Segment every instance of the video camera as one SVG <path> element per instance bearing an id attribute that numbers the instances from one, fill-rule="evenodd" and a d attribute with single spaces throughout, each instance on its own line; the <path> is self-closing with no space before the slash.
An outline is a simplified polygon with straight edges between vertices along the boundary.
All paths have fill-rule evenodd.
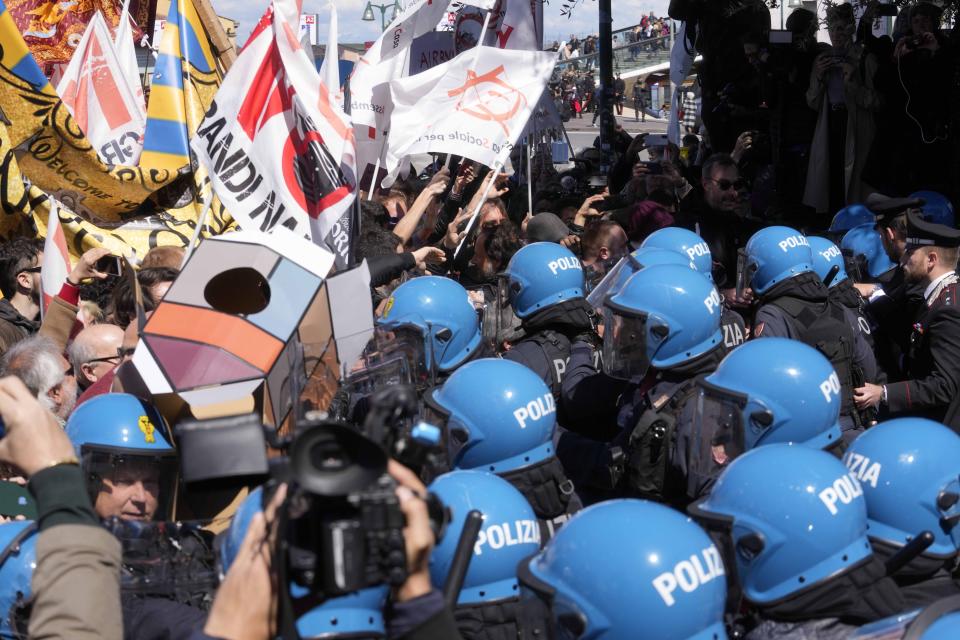
<path id="1" fill-rule="evenodd" d="M 288 482 L 288 497 L 280 510 L 281 579 L 309 589 L 313 598 L 327 599 L 379 584 L 400 585 L 407 579 L 405 545 L 403 532 L 406 522 L 395 493 L 397 484 L 387 472 L 388 452 L 384 444 L 407 461 L 417 457 L 417 446 L 439 445 L 438 433 L 418 424 L 410 430 L 383 424 L 377 431 L 372 424 L 394 410 L 372 411 L 365 427 L 385 440 L 381 444 L 353 428 L 333 421 L 308 419 L 297 424 L 295 437 L 282 438 L 253 415 L 183 423 L 177 427 L 181 449 L 181 471 L 185 483 L 223 482 L 232 478 L 265 480 L 257 472 L 265 467 L 267 443 L 289 455 L 272 459 L 267 463 L 268 486 Z M 427 501 L 434 534 L 440 539 L 450 517 L 437 498 L 428 494 Z M 220 465 L 209 452 L 228 452 L 229 463 Z M 374 399 L 375 407 L 388 406 Z M 422 445 L 412 439 L 414 432 Z"/>
<path id="2" fill-rule="evenodd" d="M 290 578 L 293 582 L 327 598 L 386 583 L 393 587 L 401 586 L 408 576 L 403 531 L 406 523 L 395 492 L 397 484 L 387 472 L 387 454 L 380 446 L 344 425 L 333 423 L 317 423 L 306 427 L 292 444 L 289 460 L 291 489 L 283 509 L 284 548 Z M 434 534 L 440 539 L 448 519 L 443 506 L 435 496 L 427 495 L 427 502 Z"/>

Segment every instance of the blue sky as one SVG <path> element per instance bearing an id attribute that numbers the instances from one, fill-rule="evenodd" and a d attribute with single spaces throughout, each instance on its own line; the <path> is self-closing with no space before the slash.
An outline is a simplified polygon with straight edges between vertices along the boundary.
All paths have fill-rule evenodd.
<path id="1" fill-rule="evenodd" d="M 545 39 L 549 42 L 555 39 L 564 39 L 571 33 L 583 34 L 597 31 L 598 13 L 596 0 L 583 0 L 569 19 L 560 15 L 562 0 L 552 0 L 544 7 L 545 21 Z M 361 42 L 375 39 L 379 34 L 379 18 L 374 22 L 364 22 L 359 19 L 368 0 L 336 0 L 339 20 L 340 39 L 345 42 Z M 241 21 L 239 36 L 241 42 L 245 40 L 251 29 L 266 8 L 269 0 L 211 0 L 219 14 Z M 652 10 L 658 15 L 665 15 L 669 0 L 612 0 L 614 24 L 614 29 L 634 24 L 639 21 L 639 16 Z M 327 3 L 319 0 L 303 0 L 304 13 L 320 13 L 322 25 L 326 23 L 322 9 Z M 325 36 L 325 29 L 320 29 L 321 38 Z M 389 3 L 389 0 L 379 0 L 379 4 Z"/>

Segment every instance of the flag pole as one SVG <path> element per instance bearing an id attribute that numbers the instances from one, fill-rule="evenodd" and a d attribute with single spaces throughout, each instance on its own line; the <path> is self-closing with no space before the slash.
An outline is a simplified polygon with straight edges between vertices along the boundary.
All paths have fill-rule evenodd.
<path id="1" fill-rule="evenodd" d="M 458 245 L 454 253 L 454 261 L 457 258 L 471 231 L 484 204 L 486 203 L 488 195 L 496 181 L 499 173 L 503 166 L 503 161 L 498 159 L 491 168 L 490 177 L 478 202 L 465 230 L 463 238 Z"/>
<path id="2" fill-rule="evenodd" d="M 533 216 L 533 182 L 532 167 L 533 145 L 532 147 L 533 138 L 533 134 L 528 134 L 527 141 L 527 172 L 528 194 L 528 216 Z"/>

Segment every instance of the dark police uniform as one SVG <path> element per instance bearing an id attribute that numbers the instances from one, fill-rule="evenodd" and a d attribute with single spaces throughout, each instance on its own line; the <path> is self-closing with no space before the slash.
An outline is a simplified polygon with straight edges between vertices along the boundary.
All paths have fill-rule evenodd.
<path id="1" fill-rule="evenodd" d="M 860 331 L 855 331 L 851 325 L 855 322 L 850 317 L 846 308 L 830 299 L 828 290 L 814 273 L 808 272 L 793 277 L 775 286 L 762 297 L 762 305 L 756 313 L 754 337 L 781 337 L 801 341 L 817 349 L 830 360 L 840 379 L 842 389 L 841 422 L 845 442 L 851 442 L 866 426 L 853 401 L 853 391 L 865 381 L 874 382 L 878 374 L 874 353 Z"/>
<path id="2" fill-rule="evenodd" d="M 954 271 L 933 282 L 925 293 L 926 310 L 912 328 L 911 343 L 906 363 L 907 380 L 888 384 L 885 388 L 886 403 L 891 413 L 926 417 L 945 424 L 960 433 L 960 393 L 960 307 L 958 303 L 958 277 Z M 953 247 L 960 246 L 960 231 L 948 227 L 927 222 L 914 213 L 909 213 L 907 248 L 924 246 Z"/>

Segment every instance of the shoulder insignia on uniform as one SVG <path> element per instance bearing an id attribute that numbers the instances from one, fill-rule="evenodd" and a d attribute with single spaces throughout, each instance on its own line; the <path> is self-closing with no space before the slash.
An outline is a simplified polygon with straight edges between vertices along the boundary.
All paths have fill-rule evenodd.
<path id="1" fill-rule="evenodd" d="M 155 427 L 147 416 L 140 416 L 138 423 L 139 429 L 143 432 L 146 443 L 155 443 Z"/>

